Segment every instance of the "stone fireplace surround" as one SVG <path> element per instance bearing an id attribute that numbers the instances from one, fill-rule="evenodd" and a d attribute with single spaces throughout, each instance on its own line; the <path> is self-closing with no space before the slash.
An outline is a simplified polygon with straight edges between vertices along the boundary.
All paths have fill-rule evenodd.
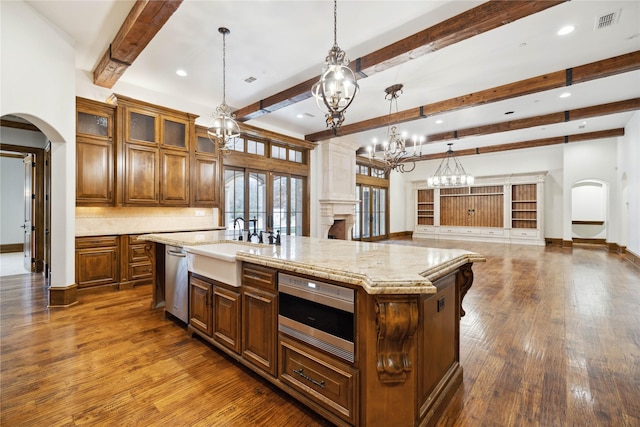
<path id="1" fill-rule="evenodd" d="M 322 185 L 319 198 L 320 210 L 321 238 L 329 238 L 329 234 L 339 239 L 350 240 L 355 220 L 357 200 L 355 194 L 356 187 L 355 182 L 355 163 L 356 150 L 351 145 L 331 140 L 321 142 L 319 149 L 321 154 Z"/>

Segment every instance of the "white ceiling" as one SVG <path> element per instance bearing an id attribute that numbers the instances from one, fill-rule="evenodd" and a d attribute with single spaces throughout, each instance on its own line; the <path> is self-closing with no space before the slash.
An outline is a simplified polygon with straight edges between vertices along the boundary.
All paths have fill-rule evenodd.
<path id="1" fill-rule="evenodd" d="M 333 1 L 218 1 L 184 0 L 179 8 L 114 87 L 113 92 L 128 95 L 118 87 L 138 87 L 202 106 L 202 110 L 212 112 L 222 99 L 222 37 L 216 30 L 223 25 L 232 31 L 227 38 L 227 72 L 226 101 L 235 111 L 320 74 L 325 56 L 333 44 Z M 360 80 L 360 92 L 346 113 L 345 124 L 386 115 L 390 106 L 384 98 L 384 88 L 396 83 L 404 83 L 404 92 L 398 101 L 399 111 L 640 50 L 640 1 L 595 1 L 573 0 Z M 401 125 L 403 130 L 424 135 L 546 114 L 640 97 L 640 71 L 633 71 L 599 80 L 430 117 Z M 395 1 L 339 0 L 337 42 L 351 59 L 358 58 L 483 3 L 479 1 Z M 92 71 L 114 37 L 134 2 L 130 0 L 55 1 L 28 0 L 31 5 L 77 42 L 77 69 L 87 73 Z M 621 113 L 580 121 L 461 139 L 454 144 L 455 150 L 624 127 L 633 113 Z M 324 113 L 318 109 L 312 98 L 247 122 L 255 126 L 283 130 L 296 137 L 325 130 Z M 384 138 L 386 128 L 344 137 L 358 146 L 367 146 L 373 137 Z M 599 30 L 593 29 L 597 18 L 615 11 L 619 17 L 615 25 Z M 446 151 L 446 142 L 431 144 L 423 150 L 424 154 Z M 565 36 L 556 35 L 557 29 L 568 24 L 575 25 L 575 32 Z M 189 73 L 183 78 L 174 74 L 179 67 Z M 208 117 L 200 117 L 196 123 L 208 125 Z M 561 99 L 558 95 L 568 90 L 572 96 Z M 256 77 L 255 83 L 245 83 L 247 77 Z"/>

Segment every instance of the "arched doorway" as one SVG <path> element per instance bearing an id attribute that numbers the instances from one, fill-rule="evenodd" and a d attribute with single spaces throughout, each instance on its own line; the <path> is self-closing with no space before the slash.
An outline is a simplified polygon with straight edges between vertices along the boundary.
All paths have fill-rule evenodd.
<path id="1" fill-rule="evenodd" d="M 571 189 L 572 225 L 572 239 L 574 243 L 582 243 L 589 244 L 606 245 L 608 236 L 609 194 L 609 187 L 607 183 L 599 180 L 591 179 L 584 179 L 573 184 Z"/>
<path id="2" fill-rule="evenodd" d="M 49 276 L 50 256 L 49 230 L 50 218 L 50 198 L 48 192 L 50 177 L 50 170 L 49 166 L 50 148 L 46 135 L 36 126 L 28 120 L 14 115 L 5 115 L 0 119 L 2 136 L 1 150 L 3 154 L 3 161 L 12 158 L 20 162 L 21 173 L 12 173 L 12 179 L 2 185 L 12 191 L 3 191 L 2 197 L 3 211 L 3 229 L 12 230 L 13 226 L 22 228 L 18 235 L 13 233 L 2 241 L 3 252 L 18 248 L 22 254 L 20 263 L 25 265 L 24 273 L 44 273 L 47 278 Z M 19 193 L 23 200 L 13 200 L 12 194 Z M 15 274 L 20 274 L 20 270 L 15 269 Z"/>

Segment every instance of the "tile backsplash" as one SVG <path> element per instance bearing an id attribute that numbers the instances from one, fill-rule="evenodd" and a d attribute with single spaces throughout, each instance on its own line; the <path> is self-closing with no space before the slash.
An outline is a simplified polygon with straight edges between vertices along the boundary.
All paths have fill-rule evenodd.
<path id="1" fill-rule="evenodd" d="M 76 207 L 76 236 L 107 235 L 130 234 L 201 230 L 217 228 L 219 223 L 218 208 L 177 208 L 155 207 Z"/>

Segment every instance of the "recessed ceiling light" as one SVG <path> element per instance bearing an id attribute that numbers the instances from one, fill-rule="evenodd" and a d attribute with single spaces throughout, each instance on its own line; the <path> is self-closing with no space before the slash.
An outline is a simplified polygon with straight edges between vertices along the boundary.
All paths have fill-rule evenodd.
<path id="1" fill-rule="evenodd" d="M 557 35 L 563 36 L 561 35 L 566 35 L 574 31 L 575 27 L 571 25 L 568 25 L 563 27 L 558 30 Z"/>
<path id="2" fill-rule="evenodd" d="M 562 93 L 559 97 L 562 98 L 567 98 L 571 96 L 571 93 L 567 92 Z"/>
<path id="3" fill-rule="evenodd" d="M 186 71 L 182 69 L 178 69 L 176 72 L 177 75 L 183 77 L 187 76 L 188 75 Z"/>
<path id="4" fill-rule="evenodd" d="M 303 118 L 304 116 L 304 114 L 300 113 L 295 116 L 298 118 Z"/>
<path id="5" fill-rule="evenodd" d="M 437 124 L 442 124 L 443 122 L 443 120 L 441 119 L 439 119 L 434 122 Z"/>

